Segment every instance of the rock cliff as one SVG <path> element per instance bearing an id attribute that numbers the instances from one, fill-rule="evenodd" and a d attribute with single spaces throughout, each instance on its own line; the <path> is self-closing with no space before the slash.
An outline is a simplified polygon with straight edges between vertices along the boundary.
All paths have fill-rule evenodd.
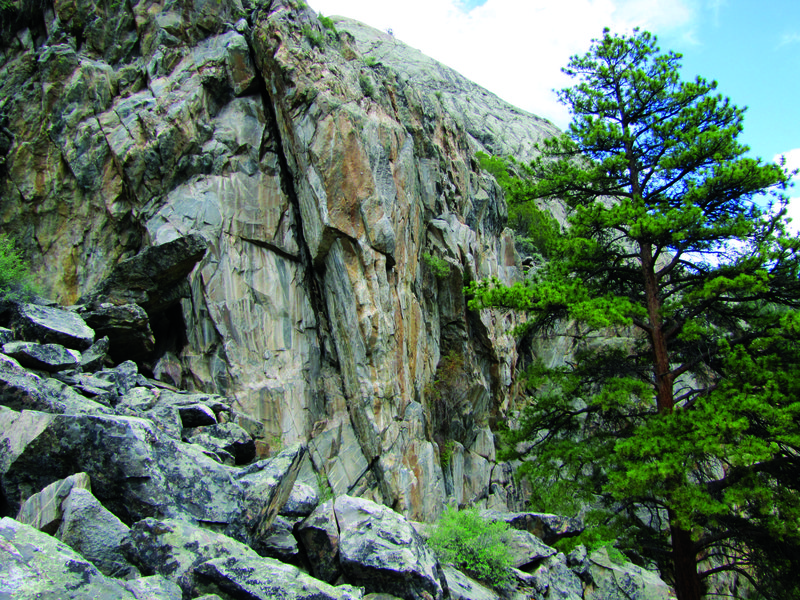
<path id="1" fill-rule="evenodd" d="M 307 476 L 312 470 L 336 493 L 366 497 L 420 521 L 435 518 L 447 501 L 505 510 L 522 509 L 509 466 L 496 462 L 491 425 L 508 407 L 516 358 L 510 315 L 466 310 L 463 282 L 494 275 L 508 281 L 518 276 L 519 264 L 499 188 L 473 159 L 477 151 L 527 157 L 536 141 L 557 132 L 550 123 L 516 109 L 387 34 L 339 17 L 329 29 L 303 3 L 289 0 L 135 0 L 125 3 L 90 0 L 56 0 L 9 37 L 0 57 L 0 228 L 14 237 L 31 263 L 41 294 L 65 304 L 79 304 L 94 329 L 108 328 L 114 362 L 133 359 L 141 372 L 187 390 L 222 395 L 263 424 L 256 450 L 261 456 L 299 441 L 308 444 Z M 448 356 L 450 371 L 436 370 Z"/>

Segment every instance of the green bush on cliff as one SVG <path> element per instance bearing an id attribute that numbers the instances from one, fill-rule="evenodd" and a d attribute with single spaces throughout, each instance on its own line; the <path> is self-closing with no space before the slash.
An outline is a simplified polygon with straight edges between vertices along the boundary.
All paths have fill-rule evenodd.
<path id="1" fill-rule="evenodd" d="M 27 263 L 23 260 L 20 253 L 15 247 L 13 240 L 9 238 L 6 234 L 0 234 L 0 297 L 5 297 L 18 295 L 27 291 L 29 287 L 28 277 L 29 271 Z"/>
<path id="2" fill-rule="evenodd" d="M 511 561 L 506 548 L 509 540 L 508 525 L 503 522 L 490 522 L 482 518 L 477 509 L 458 510 L 448 507 L 434 528 L 428 543 L 442 562 L 449 563 L 473 577 L 496 587 L 504 587 L 511 582 Z"/>

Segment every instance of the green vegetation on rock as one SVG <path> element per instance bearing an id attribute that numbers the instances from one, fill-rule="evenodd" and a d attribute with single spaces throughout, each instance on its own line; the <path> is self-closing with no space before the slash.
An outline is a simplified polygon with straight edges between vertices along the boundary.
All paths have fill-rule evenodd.
<path id="1" fill-rule="evenodd" d="M 422 256 L 423 260 L 433 273 L 437 279 L 442 279 L 447 278 L 450 274 L 450 265 L 446 260 L 430 254 L 426 252 Z"/>
<path id="2" fill-rule="evenodd" d="M 511 561 L 507 549 L 509 525 L 503 522 L 490 522 L 482 518 L 477 509 L 458 510 L 448 507 L 433 529 L 429 543 L 441 561 L 451 564 L 473 577 L 496 587 L 503 587 L 511 581 Z"/>
<path id="3" fill-rule="evenodd" d="M 23 259 L 20 253 L 15 247 L 14 241 L 5 234 L 0 234 L 0 297 L 16 296 L 30 292 L 30 285 L 28 280 L 29 274 L 29 269 L 27 264 Z"/>
<path id="4" fill-rule="evenodd" d="M 572 358 L 560 367 L 534 361 L 527 373 L 528 397 L 517 428 L 506 433 L 507 454 L 526 459 L 521 471 L 539 487 L 557 491 L 557 497 L 579 500 L 606 512 L 604 524 L 625 527 L 628 549 L 657 563 L 682 600 L 700 600 L 708 578 L 727 570 L 747 577 L 768 598 L 800 597 L 800 371 L 800 239 L 787 233 L 784 191 L 791 175 L 779 166 L 745 156 L 748 148 L 737 141 L 745 112 L 714 92 L 717 83 L 700 78 L 687 82 L 679 78 L 680 54 L 660 52 L 652 35 L 637 31 L 626 37 L 605 31 L 586 55 L 573 57 L 565 71 L 579 82 L 559 94 L 574 116 L 567 134 L 543 142 L 540 157 L 521 168 L 495 170 L 510 199 L 561 201 L 567 206 L 569 226 L 548 254 L 551 260 L 526 281 L 507 287 L 496 280 L 471 284 L 471 308 L 508 307 L 528 313 L 527 332 L 567 336 L 572 342 Z"/>

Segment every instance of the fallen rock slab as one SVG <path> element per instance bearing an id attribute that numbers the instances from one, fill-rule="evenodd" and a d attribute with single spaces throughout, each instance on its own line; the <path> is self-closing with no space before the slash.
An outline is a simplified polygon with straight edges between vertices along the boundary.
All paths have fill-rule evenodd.
<path id="1" fill-rule="evenodd" d="M 101 598 L 105 600 L 134 600 L 135 596 L 120 583 L 103 575 L 97 568 L 68 546 L 30 526 L 6 517 L 0 520 L 0 597 L 18 600 L 38 600 L 49 598 L 64 600 L 84 600 L 88 598 Z"/>
<path id="2" fill-rule="evenodd" d="M 87 473 L 77 473 L 66 478 L 54 482 L 30 497 L 23 503 L 17 515 L 16 520 L 24 524 L 30 525 L 43 532 L 53 534 L 60 526 L 63 516 L 63 504 L 74 488 L 81 488 L 85 490 L 91 490 L 91 482 Z"/>
<path id="3" fill-rule="evenodd" d="M 78 367 L 82 361 L 80 352 L 66 348 L 58 344 L 40 344 L 33 342 L 26 342 L 18 341 L 4 344 L 2 348 L 3 353 L 17 360 L 25 368 L 47 371 L 52 373 Z"/>
<path id="4" fill-rule="evenodd" d="M 59 308 L 48 307 L 31 304 L 20 304 L 17 310 L 17 315 L 13 324 L 16 338 L 31 341 L 35 340 L 44 343 L 52 343 L 79 350 L 89 349 L 94 341 L 95 333 L 77 313 Z"/>

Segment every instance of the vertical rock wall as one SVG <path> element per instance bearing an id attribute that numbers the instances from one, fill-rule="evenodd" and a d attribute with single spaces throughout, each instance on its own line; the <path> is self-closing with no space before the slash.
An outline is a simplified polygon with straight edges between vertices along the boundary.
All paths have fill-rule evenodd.
<path id="1" fill-rule="evenodd" d="M 96 3 L 92 0 L 55 1 L 41 22 L 18 34 L 0 58 L 0 123 L 7 138 L 0 182 L 0 228 L 13 234 L 33 263 L 43 293 L 68 304 L 91 291 L 119 261 L 147 247 L 199 232 L 210 248 L 189 277 L 189 287 L 169 325 L 186 333 L 170 335 L 144 369 L 169 373 L 183 387 L 225 394 L 266 425 L 271 446 L 307 440 L 314 468 L 335 491 L 372 497 L 418 519 L 434 517 L 448 500 L 506 506 L 513 483 L 508 465 L 496 465 L 490 425 L 508 403 L 516 357 L 507 314 L 466 311 L 463 282 L 494 275 L 509 281 L 519 274 L 500 189 L 475 163 L 475 151 L 528 156 L 535 141 L 556 131 L 549 123 L 515 109 L 450 70 L 389 36 L 348 20 L 336 19 L 336 32 L 326 29 L 303 3 L 283 0 L 223 3 L 185 0 Z M 432 418 L 441 395 L 434 382 L 441 358 L 449 353 L 460 358 L 452 437 L 444 461 Z"/>

